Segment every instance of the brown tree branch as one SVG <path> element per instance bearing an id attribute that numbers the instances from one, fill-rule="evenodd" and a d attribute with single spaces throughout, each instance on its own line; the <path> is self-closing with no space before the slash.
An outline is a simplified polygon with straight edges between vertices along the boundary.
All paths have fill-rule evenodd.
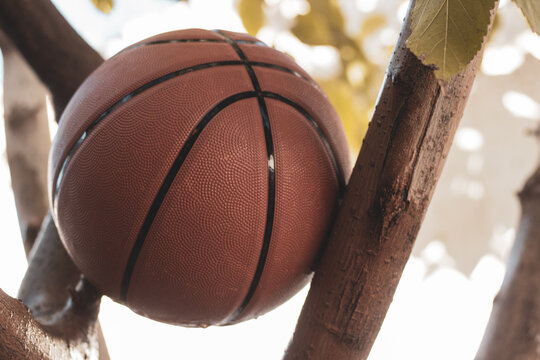
<path id="1" fill-rule="evenodd" d="M 50 137 L 47 119 L 46 98 L 47 91 L 21 55 L 0 30 L 0 47 L 2 51 L 4 63 L 4 120 L 6 139 L 6 149 L 12 185 L 24 247 L 27 254 L 30 252 L 48 209 L 47 188 L 47 162 L 50 145 Z"/>
<path id="2" fill-rule="evenodd" d="M 431 69 L 423 65 L 404 45 L 410 33 L 408 26 L 412 2 L 409 11 L 393 54 L 376 108 L 349 183 L 348 188 L 320 265 L 315 274 L 292 341 L 285 355 L 285 359 L 366 359 L 382 324 L 435 188 L 472 86 L 481 58 L 481 52 L 467 68 L 445 85 L 438 82 Z"/>
<path id="3" fill-rule="evenodd" d="M 516 238 L 508 260 L 506 275 L 500 290 L 494 301 L 492 313 L 481 344 L 475 360 L 536 360 L 540 359 L 540 165 L 533 175 L 529 178 L 519 195 L 522 211 Z"/>
<path id="4" fill-rule="evenodd" d="M 69 289 L 74 289 L 80 279 L 81 274 L 65 250 L 60 240 L 59 235 L 49 213 L 45 220 L 34 249 L 30 255 L 28 268 L 20 287 L 18 296 L 31 311 L 34 317 L 42 324 L 50 323 L 57 313 L 61 311 L 70 298 Z"/>
<path id="5" fill-rule="evenodd" d="M 28 308 L 23 303 L 8 296 L 0 290 L 0 359 L 86 359 L 105 360 L 109 358 L 97 320 L 101 295 L 80 274 L 63 248 L 51 218 L 47 216 L 43 229 L 38 236 L 34 250 L 30 257 L 29 268 L 21 286 L 19 296 Z"/>
<path id="6" fill-rule="evenodd" d="M 0 26 L 17 47 L 42 81 L 49 89 L 52 94 L 57 117 L 60 116 L 72 95 L 86 77 L 103 62 L 101 56 L 84 41 L 67 22 L 49 0 L 1 0 L 0 5 Z"/>
<path id="7" fill-rule="evenodd" d="M 22 302 L 8 296 L 0 289 L 0 359 L 106 359 L 99 356 L 99 324 L 96 320 L 99 304 L 99 296 L 96 296 L 94 291 L 86 289 L 87 283 L 81 282 L 74 294 L 74 301 L 70 302 L 65 312 L 71 315 L 71 321 L 65 323 L 63 330 L 69 329 L 69 333 L 65 331 L 57 333 L 48 329 L 36 321 Z M 93 306 L 88 305 L 94 300 Z"/>

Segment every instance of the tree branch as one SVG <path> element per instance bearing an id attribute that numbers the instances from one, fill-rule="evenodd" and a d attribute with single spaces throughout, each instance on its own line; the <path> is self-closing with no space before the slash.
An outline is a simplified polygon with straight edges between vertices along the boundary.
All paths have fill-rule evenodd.
<path id="1" fill-rule="evenodd" d="M 435 188 L 472 86 L 481 58 L 481 52 L 466 69 L 446 84 L 442 84 L 434 77 L 433 70 L 423 65 L 404 45 L 410 33 L 408 26 L 412 2 L 393 54 L 376 108 L 349 183 L 348 188 L 323 257 L 315 275 L 292 341 L 285 355 L 285 359 L 366 359 L 382 324 Z"/>
<path id="2" fill-rule="evenodd" d="M 21 286 L 19 296 L 29 309 L 21 302 L 11 298 L 0 290 L 0 359 L 95 359 L 105 360 L 109 358 L 97 319 L 101 296 L 93 286 L 83 279 L 61 244 L 50 215 L 45 220 L 43 229 L 38 236 L 35 248 L 30 257 L 29 268 Z"/>
<path id="3" fill-rule="evenodd" d="M 65 332 L 55 333 L 47 329 L 36 321 L 22 302 L 8 296 L 0 289 L 0 339 L 0 359 L 99 359 L 99 324 L 95 321 L 85 321 L 81 319 L 88 319 L 97 317 L 97 310 L 99 306 L 99 299 L 95 306 L 88 306 L 88 302 L 92 300 L 93 292 L 85 288 L 86 284 L 82 283 L 75 292 L 77 300 L 84 304 L 73 302 L 69 305 L 72 320 L 64 326 L 65 330 L 69 324 L 69 335 Z M 79 327 L 83 324 L 88 327 Z"/>
<path id="4" fill-rule="evenodd" d="M 84 41 L 67 22 L 49 0 L 1 0 L 0 5 L 0 26 L 14 43 L 42 81 L 49 89 L 53 96 L 53 101 L 58 119 L 72 95 L 87 76 L 104 61 L 101 56 Z"/>
<path id="5" fill-rule="evenodd" d="M 24 247 L 27 255 L 32 247 L 48 208 L 47 189 L 47 162 L 50 145 L 50 137 L 47 119 L 46 100 L 47 91 L 14 46 L 0 30 L 0 46 L 3 55 L 4 65 L 4 112 L 7 158 L 11 176 L 11 180 Z"/>
<path id="6" fill-rule="evenodd" d="M 508 261 L 506 275 L 500 290 L 494 301 L 492 313 L 481 344 L 475 360 L 504 360 L 508 359 L 523 360 L 540 359 L 540 214 L 540 165 L 527 181 L 519 195 L 522 211 L 516 238 Z"/>
<path id="7" fill-rule="evenodd" d="M 69 289 L 74 289 L 81 277 L 81 273 L 74 264 L 62 245 L 59 235 L 49 213 L 45 220 L 34 249 L 30 255 L 28 268 L 20 287 L 18 296 L 31 311 L 34 317 L 42 324 L 51 323 L 51 319 L 64 308 L 70 297 Z"/>

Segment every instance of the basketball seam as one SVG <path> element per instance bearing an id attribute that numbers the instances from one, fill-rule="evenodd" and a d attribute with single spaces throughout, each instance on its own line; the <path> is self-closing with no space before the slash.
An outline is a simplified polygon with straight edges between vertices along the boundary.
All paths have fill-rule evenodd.
<path id="1" fill-rule="evenodd" d="M 275 162 L 270 124 L 264 97 L 274 98 L 292 106 L 302 113 L 309 121 L 309 114 L 297 103 L 280 95 L 268 92 L 262 92 L 254 71 L 253 66 L 263 67 L 285 72 L 312 83 L 313 81 L 294 70 L 278 65 L 261 62 L 250 62 L 237 44 L 225 35 L 219 32 L 239 55 L 241 61 L 233 60 L 222 61 L 200 64 L 171 72 L 145 83 L 121 98 L 106 109 L 86 128 L 67 154 L 53 183 L 53 207 L 57 196 L 62 178 L 61 174 L 65 171 L 68 163 L 93 128 L 99 124 L 104 118 L 137 95 L 167 80 L 195 71 L 213 67 L 244 65 L 251 79 L 255 91 L 237 93 L 223 100 L 215 106 L 203 117 L 192 131 L 189 137 L 195 136 L 191 141 L 188 149 L 184 152 L 185 143 L 174 162 L 179 161 L 176 165 L 173 163 L 158 192 L 147 215 L 139 233 L 144 235 L 138 236 L 130 254 L 122 280 L 121 291 L 121 300 L 126 301 L 130 282 L 137 260 L 153 221 L 172 183 L 182 164 L 203 128 L 222 110 L 233 103 L 248 98 L 257 97 L 261 113 L 267 146 L 269 181 L 269 200 L 267 212 L 267 219 L 265 229 L 265 239 L 255 274 L 249 290 L 241 305 L 227 321 L 234 321 L 247 306 L 253 296 L 262 275 L 268 252 L 272 230 L 275 204 Z M 206 119 L 203 127 L 196 131 L 195 130 L 213 110 L 213 115 Z M 216 107 L 228 101 L 232 101 L 216 111 Z M 311 119 L 315 129 L 319 129 L 315 121 Z M 184 151 L 182 160 L 178 160 Z"/>
<path id="2" fill-rule="evenodd" d="M 250 62 L 251 66 L 256 66 L 263 67 L 280 71 L 285 72 L 291 74 L 308 82 L 312 84 L 313 85 L 315 85 L 315 82 L 311 79 L 307 77 L 296 71 L 286 67 L 278 65 L 262 62 Z"/>
<path id="3" fill-rule="evenodd" d="M 134 49 L 142 46 L 157 45 L 161 44 L 178 43 L 227 43 L 227 41 L 223 39 L 206 39 L 202 38 L 200 39 L 178 39 L 158 40 L 137 44 L 127 48 L 128 49 Z M 261 41 L 249 40 L 232 40 L 236 43 L 243 44 L 250 44 L 263 46 L 268 47 L 265 43 Z"/>
<path id="4" fill-rule="evenodd" d="M 248 305 L 255 293 L 263 273 L 267 257 L 269 251 L 272 234 L 275 208 L 275 192 L 276 188 L 275 163 L 275 158 L 271 127 L 265 100 L 256 75 L 247 57 L 238 44 L 223 32 L 219 30 L 214 31 L 223 37 L 233 48 L 239 57 L 243 62 L 246 70 L 250 78 L 258 99 L 259 107 L 263 124 L 267 153 L 268 194 L 267 211 L 263 241 L 259 258 L 252 281 L 244 298 L 240 305 L 230 317 L 224 321 L 226 323 L 235 322 Z"/>
<path id="5" fill-rule="evenodd" d="M 156 216 L 160 209 L 161 205 L 165 199 L 172 184 L 182 165 L 195 143 L 201 133 L 211 120 L 227 107 L 238 101 L 258 96 L 255 91 L 249 91 L 234 94 L 221 101 L 205 114 L 192 130 L 167 173 L 147 213 L 129 256 L 121 283 L 120 300 L 126 302 L 127 300 L 127 294 L 132 276 L 139 256 L 144 243 Z"/>
<path id="6" fill-rule="evenodd" d="M 170 39 L 168 40 L 158 40 L 150 42 L 134 45 L 123 50 L 117 54 L 115 56 L 125 51 L 135 49 L 139 47 L 153 45 L 167 44 L 176 43 L 181 43 L 198 42 L 202 43 L 206 42 L 211 43 L 227 43 L 227 41 L 223 39 Z M 262 66 L 279 70 L 290 73 L 305 80 L 309 82 L 314 83 L 314 81 L 294 70 L 278 65 L 261 62 L 253 61 L 249 63 L 253 66 Z M 247 44 L 258 45 L 268 47 L 264 42 L 252 40 L 233 40 L 234 43 L 239 44 Z"/>
<path id="7" fill-rule="evenodd" d="M 132 45 L 127 47 L 113 56 L 116 56 L 121 53 L 141 47 L 146 46 L 166 44 L 183 43 L 227 43 L 226 39 L 215 39 L 202 38 L 198 39 L 178 39 L 158 40 L 141 43 Z M 250 44 L 268 47 L 264 42 L 257 40 L 234 40 L 235 43 L 246 44 Z"/>
<path id="8" fill-rule="evenodd" d="M 343 173 L 337 161 L 334 151 L 322 129 L 314 118 L 298 103 L 286 97 L 276 93 L 267 91 L 263 91 L 263 95 L 264 97 L 276 100 L 288 105 L 300 113 L 310 124 L 314 129 L 324 146 L 332 164 L 338 185 L 340 198 L 342 197 L 345 189 L 345 181 Z"/>
<path id="9" fill-rule="evenodd" d="M 179 43 L 223 43 L 227 43 L 226 39 L 170 39 L 166 40 L 159 40 L 133 45 L 124 49 L 115 55 L 115 56 L 123 52 L 145 46 L 154 45 L 166 44 Z M 294 75 L 312 83 L 314 83 L 314 81 L 294 70 L 284 67 L 278 65 L 265 63 L 261 62 L 249 62 L 253 66 L 258 66 L 261 64 L 269 68 L 273 68 L 294 74 Z M 270 47 L 263 42 L 256 40 L 231 40 L 237 44 L 248 44 L 257 45 L 265 47 Z"/>
<path id="10" fill-rule="evenodd" d="M 52 200 L 53 210 L 56 210 L 56 202 L 59 188 L 68 164 L 70 160 L 86 138 L 91 130 L 107 116 L 123 104 L 127 102 L 137 95 L 163 82 L 182 75 L 196 71 L 214 67 L 244 65 L 243 61 L 233 60 L 222 61 L 200 64 L 174 71 L 152 80 L 144 84 L 120 98 L 100 114 L 83 132 L 69 150 L 55 173 L 52 185 Z M 252 65 L 282 71 L 291 74 L 311 82 L 311 80 L 303 76 L 299 73 L 291 69 L 268 63 L 261 62 L 257 62 Z"/>

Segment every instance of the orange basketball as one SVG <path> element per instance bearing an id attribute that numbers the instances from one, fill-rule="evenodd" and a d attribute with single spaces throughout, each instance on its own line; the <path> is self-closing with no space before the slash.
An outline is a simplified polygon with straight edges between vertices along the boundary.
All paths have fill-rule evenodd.
<path id="1" fill-rule="evenodd" d="M 341 123 L 321 88 L 288 56 L 267 46 L 250 35 L 197 29 L 171 32 L 153 37 L 129 47 L 102 64 L 79 88 L 63 114 L 50 156 L 49 177 L 50 199 L 55 221 L 66 249 L 85 276 L 104 294 L 145 316 L 168 323 L 195 326 L 231 324 L 256 317 L 283 303 L 306 284 L 327 233 L 350 170 L 348 147 Z"/>

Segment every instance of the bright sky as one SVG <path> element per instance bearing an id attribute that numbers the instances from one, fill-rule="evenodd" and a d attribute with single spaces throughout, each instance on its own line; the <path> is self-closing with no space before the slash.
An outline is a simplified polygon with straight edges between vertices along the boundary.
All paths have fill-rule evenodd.
<path id="1" fill-rule="evenodd" d="M 413 257 L 407 265 L 391 308 L 371 356 L 370 360 L 441 360 L 472 359 L 475 353 L 489 315 L 492 301 L 504 274 L 504 263 L 489 254 L 481 258 L 471 275 L 467 277 L 455 269 L 443 243 L 434 240 L 419 257 Z M 112 359 L 280 359 L 291 336 L 307 289 L 284 305 L 261 318 L 230 327 L 199 329 L 177 327 L 161 324 L 141 317 L 104 297 L 100 318 Z M 242 23 L 233 9 L 234 0 L 192 0 L 188 3 L 163 0 L 117 0 L 114 11 L 107 16 L 98 12 L 89 1 L 54 0 L 55 4 L 90 44 L 109 57 L 127 45 L 156 33 L 187 27 L 220 28 L 236 31 L 243 31 Z M 25 270 L 25 260 L 21 244 L 5 155 L 0 160 L 0 227 L 4 236 L 0 244 L 0 287 L 11 295 L 15 295 Z M 266 41 L 276 43 L 278 48 L 288 51 L 301 60 L 301 65 L 313 74 L 327 72 L 336 62 L 335 50 L 324 47 L 309 47 L 274 29 L 264 29 L 259 35 Z M 523 41 L 525 45 L 496 49 L 488 53 L 482 69 L 487 73 L 510 71 L 507 66 L 518 66 L 513 63 L 497 66 L 496 62 L 505 54 L 515 59 L 515 51 L 523 53 L 530 42 Z M 540 111 L 537 103 L 517 92 L 509 92 L 504 99 L 506 108 L 537 115 Z M 473 129 L 459 132 L 455 144 L 464 148 L 477 149 L 482 146 L 483 136 Z M 359 0 L 353 3 L 359 13 L 372 11 L 382 4 L 377 0 Z M 282 11 L 289 14 L 306 8 L 302 0 L 286 0 Z M 390 27 L 381 37 L 381 42 L 392 42 L 399 30 Z M 5 146 L 4 129 L 0 126 L 0 152 Z M 395 0 L 392 6 L 403 11 Z M 268 4 L 278 0 L 267 0 Z"/>

